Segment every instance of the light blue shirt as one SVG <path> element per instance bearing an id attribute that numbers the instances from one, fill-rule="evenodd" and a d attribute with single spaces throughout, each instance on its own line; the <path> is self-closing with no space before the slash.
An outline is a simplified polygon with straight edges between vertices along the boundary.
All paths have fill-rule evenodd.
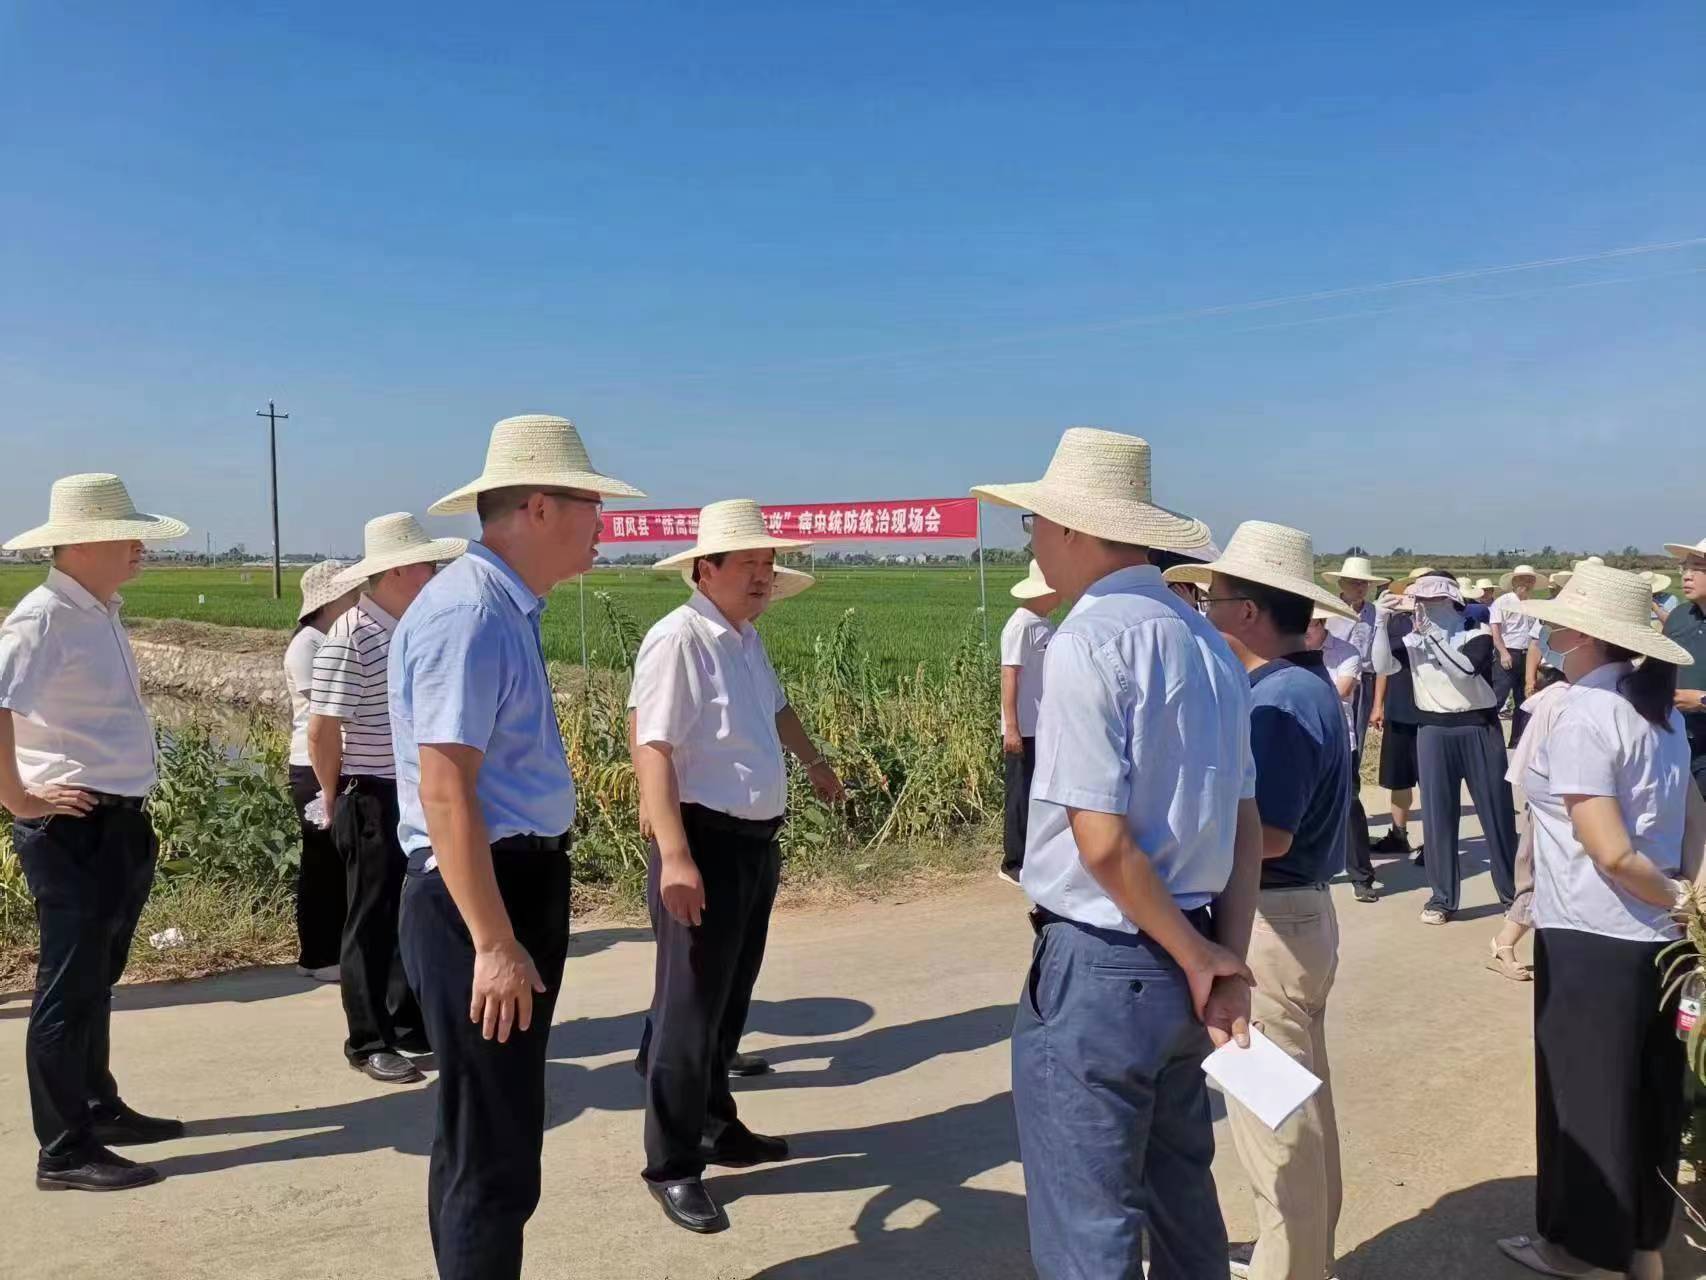
<path id="1" fill-rule="evenodd" d="M 451 563 L 425 587 L 397 627 L 390 650 L 388 689 L 396 760 L 402 848 L 412 854 L 430 844 L 419 796 L 421 744 L 460 744 L 485 753 L 475 787 L 490 841 L 523 834 L 554 836 L 567 832 L 575 817 L 575 793 L 556 716 L 541 643 L 540 620 L 544 604 L 503 560 L 479 542 L 470 542 L 467 554 Z"/>
<path id="2" fill-rule="evenodd" d="M 1327 620 L 1325 624 L 1328 633 L 1352 645 L 1357 651 L 1361 660 L 1361 672 L 1373 674 L 1372 650 L 1374 636 L 1375 610 L 1371 601 L 1365 601 L 1354 620 L 1335 616 Z"/>
<path id="3" fill-rule="evenodd" d="M 1077 601 L 1047 649 L 1022 884 L 1032 901 L 1059 916 L 1104 929 L 1137 932 L 1082 864 L 1068 820 L 1068 807 L 1125 815 L 1137 843 L 1183 911 L 1206 905 L 1225 888 L 1232 871 L 1239 799 L 1254 798 L 1256 774 L 1250 739 L 1252 699 L 1248 674 L 1213 627 L 1169 590 L 1155 566 L 1124 568 L 1098 581 Z"/>

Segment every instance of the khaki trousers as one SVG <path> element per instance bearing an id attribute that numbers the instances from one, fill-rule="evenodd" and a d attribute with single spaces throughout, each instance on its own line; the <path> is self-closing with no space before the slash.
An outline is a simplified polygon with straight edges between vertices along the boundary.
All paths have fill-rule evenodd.
<path id="1" fill-rule="evenodd" d="M 1250 1275 L 1257 1280 L 1324 1280 L 1334 1259 L 1334 1236 L 1342 1202 L 1340 1153 L 1326 1045 L 1326 1005 L 1336 974 L 1339 933 L 1331 898 L 1324 885 L 1260 892 L 1247 959 L 1257 982 L 1251 997 L 1252 1017 L 1270 1039 L 1324 1082 L 1316 1094 L 1275 1132 L 1230 1097 L 1227 1102 L 1231 1133 L 1254 1194 L 1258 1233 Z"/>

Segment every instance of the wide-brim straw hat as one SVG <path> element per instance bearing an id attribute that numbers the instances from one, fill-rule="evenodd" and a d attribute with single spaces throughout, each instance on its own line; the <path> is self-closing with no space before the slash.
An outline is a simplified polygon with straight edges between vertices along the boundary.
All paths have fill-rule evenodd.
<path id="1" fill-rule="evenodd" d="M 169 541 L 186 535 L 189 526 L 173 517 L 138 512 L 120 477 L 107 473 L 87 473 L 65 477 L 52 483 L 48 521 L 14 537 L 3 544 L 6 551 L 31 550 L 103 542 L 130 541 Z"/>
<path id="2" fill-rule="evenodd" d="M 811 542 L 780 538 L 770 534 L 759 504 L 751 499 L 732 499 L 712 503 L 702 508 L 699 515 L 697 541 L 692 548 L 657 561 L 653 568 L 660 570 L 672 569 L 706 556 L 748 550 L 788 550 L 809 547 Z"/>
<path id="3" fill-rule="evenodd" d="M 1033 558 L 1029 563 L 1027 575 L 1012 586 L 1009 593 L 1014 599 L 1025 600 L 1035 599 L 1055 593 L 1055 589 L 1048 584 L 1037 561 Z"/>
<path id="4" fill-rule="evenodd" d="M 1345 560 L 1340 570 L 1323 572 L 1321 576 L 1329 583 L 1336 584 L 1343 579 L 1368 583 L 1374 585 L 1388 584 L 1391 578 L 1376 573 L 1369 558 L 1360 556 L 1349 556 Z"/>
<path id="5" fill-rule="evenodd" d="M 1706 557 L 1706 537 L 1695 544 L 1666 543 L 1663 548 L 1666 554 L 1679 561 L 1684 561 L 1694 556 Z"/>
<path id="6" fill-rule="evenodd" d="M 1657 595 L 1668 591 L 1673 584 L 1672 576 L 1664 573 L 1649 570 L 1640 572 L 1638 576 L 1648 583 L 1651 593 Z"/>
<path id="7" fill-rule="evenodd" d="M 1150 444 L 1139 437 L 1091 427 L 1073 427 L 1064 431 L 1043 478 L 1037 481 L 973 486 L 972 495 L 996 504 L 1034 512 L 1061 526 L 1115 542 L 1187 553 L 1210 541 L 1210 530 L 1204 522 L 1157 505 L 1152 498 Z"/>
<path id="8" fill-rule="evenodd" d="M 1652 628 L 1651 589 L 1638 574 L 1600 564 L 1581 563 L 1565 587 L 1553 599 L 1522 601 L 1518 610 L 1544 622 L 1569 629 L 1644 656 L 1679 666 L 1691 665 L 1694 661 L 1688 650 Z"/>
<path id="9" fill-rule="evenodd" d="M 1516 578 L 1527 576 L 1538 586 L 1543 576 L 1532 565 L 1520 564 L 1501 576 L 1498 582 L 1499 589 L 1505 591 L 1511 590 L 1513 582 Z"/>
<path id="10" fill-rule="evenodd" d="M 1215 573 L 1269 587 L 1309 600 L 1335 616 L 1354 620 L 1358 615 L 1335 594 L 1314 581 L 1314 557 L 1311 537 L 1302 531 L 1269 522 L 1251 520 L 1238 525 L 1221 556 L 1211 563 L 1174 566 L 1163 575 L 1167 582 L 1207 586 Z"/>
<path id="11" fill-rule="evenodd" d="M 1430 566 L 1418 566 L 1413 568 L 1407 573 L 1393 580 L 1389 585 L 1389 589 L 1396 593 L 1401 593 L 1411 584 L 1423 577 L 1439 572 Z"/>
<path id="12" fill-rule="evenodd" d="M 302 602 L 297 621 L 303 621 L 350 590 L 348 585 L 339 586 L 336 580 L 349 566 L 342 561 L 326 560 L 317 563 L 305 570 L 300 581 Z"/>
<path id="13" fill-rule="evenodd" d="M 812 574 L 783 566 L 775 566 L 770 601 L 776 603 L 797 596 L 816 584 L 816 579 Z M 693 563 L 681 565 L 681 578 L 690 589 L 697 589 L 693 579 Z"/>
<path id="14" fill-rule="evenodd" d="M 645 497 L 644 491 L 596 471 L 577 430 L 569 419 L 548 415 L 532 414 L 506 418 L 493 425 L 484 471 L 477 479 L 440 499 L 429 508 L 429 514 L 450 515 L 476 511 L 478 495 L 489 490 L 519 486 L 581 490 L 609 497 L 628 498 Z"/>
<path id="15" fill-rule="evenodd" d="M 1574 575 L 1574 570 L 1561 570 L 1550 575 L 1548 582 L 1556 591 L 1565 587 Z"/>
<path id="16" fill-rule="evenodd" d="M 371 577 L 389 570 L 422 563 L 436 563 L 457 558 L 467 550 L 467 540 L 460 538 L 434 539 L 428 536 L 414 516 L 404 511 L 380 516 L 368 521 L 364 530 L 364 557 L 331 580 L 340 593 L 361 586 Z"/>

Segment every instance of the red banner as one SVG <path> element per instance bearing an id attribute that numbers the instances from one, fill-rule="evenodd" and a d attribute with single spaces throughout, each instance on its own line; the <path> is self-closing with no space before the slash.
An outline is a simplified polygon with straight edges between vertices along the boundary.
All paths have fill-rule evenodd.
<path id="1" fill-rule="evenodd" d="M 768 529 L 773 536 L 816 542 L 842 541 L 972 539 L 978 535 L 977 499 L 965 497 L 769 506 L 762 508 Z M 698 534 L 698 508 L 604 511 L 601 544 L 645 542 L 693 542 Z"/>

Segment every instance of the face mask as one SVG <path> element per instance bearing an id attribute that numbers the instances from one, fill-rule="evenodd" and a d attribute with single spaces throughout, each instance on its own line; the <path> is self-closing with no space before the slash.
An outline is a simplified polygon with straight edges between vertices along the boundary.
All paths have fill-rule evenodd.
<path id="1" fill-rule="evenodd" d="M 1455 608 L 1449 600 L 1430 600 L 1420 602 L 1431 622 L 1442 629 L 1450 631 L 1456 627 L 1459 616 Z"/>
<path id="2" fill-rule="evenodd" d="M 1540 639 L 1543 646 L 1557 659 L 1556 668 L 1561 672 L 1564 668 L 1564 659 L 1571 653 L 1582 647 L 1583 641 L 1566 649 L 1559 649 L 1553 643 L 1554 632 L 1552 627 L 1546 626 L 1541 629 Z"/>

